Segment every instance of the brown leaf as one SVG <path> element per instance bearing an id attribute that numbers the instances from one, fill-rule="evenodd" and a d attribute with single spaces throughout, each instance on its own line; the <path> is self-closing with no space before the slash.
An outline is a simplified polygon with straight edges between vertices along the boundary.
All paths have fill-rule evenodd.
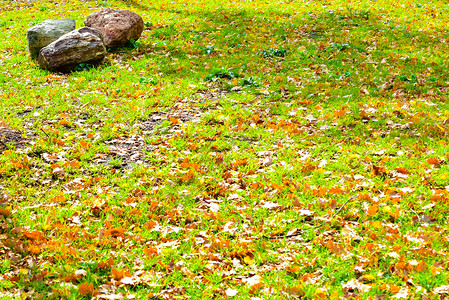
<path id="1" fill-rule="evenodd" d="M 83 283 L 79 285 L 78 290 L 79 294 L 83 296 L 89 295 L 93 295 L 92 296 L 96 294 L 96 291 L 92 283 Z"/>
<path id="2" fill-rule="evenodd" d="M 403 174 L 408 174 L 406 175 L 410 174 L 410 171 L 403 167 L 397 167 L 396 170 L 397 172 Z"/>
<path id="3" fill-rule="evenodd" d="M 294 207 L 299 208 L 303 207 L 302 206 L 301 202 L 296 198 L 294 199 L 293 199 L 292 203 Z"/>
<path id="4" fill-rule="evenodd" d="M 379 166 L 371 165 L 372 170 L 375 176 L 386 176 L 386 171 L 385 167 L 381 166 Z"/>

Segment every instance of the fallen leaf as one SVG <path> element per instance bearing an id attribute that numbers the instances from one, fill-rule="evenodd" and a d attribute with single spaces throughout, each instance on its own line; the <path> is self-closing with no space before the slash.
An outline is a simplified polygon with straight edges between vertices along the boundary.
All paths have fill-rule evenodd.
<path id="1" fill-rule="evenodd" d="M 96 294 L 96 291 L 92 283 L 83 283 L 79 285 L 78 290 L 79 294 L 83 296 L 89 295 L 93 295 L 92 296 Z"/>
<path id="2" fill-rule="evenodd" d="M 370 206 L 367 212 L 367 213 L 369 216 L 373 216 L 377 214 L 378 210 L 378 205 L 376 204 L 374 204 Z"/>
<path id="3" fill-rule="evenodd" d="M 238 291 L 234 289 L 228 288 L 225 292 L 228 297 L 233 297 L 238 294 Z"/>
<path id="4" fill-rule="evenodd" d="M 431 158 L 427 159 L 427 163 L 435 166 L 439 166 L 441 163 L 442 162 L 438 159 L 433 157 L 434 158 Z"/>

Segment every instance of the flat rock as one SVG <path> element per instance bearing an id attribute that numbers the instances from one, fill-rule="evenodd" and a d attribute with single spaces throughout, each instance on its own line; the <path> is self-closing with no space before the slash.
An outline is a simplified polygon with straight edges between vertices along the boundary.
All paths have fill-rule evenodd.
<path id="1" fill-rule="evenodd" d="M 75 67 L 82 63 L 91 64 L 98 64 L 103 60 L 106 54 L 106 49 L 103 42 L 103 37 L 100 31 L 97 29 L 89 27 L 82 27 L 64 35 L 39 51 L 38 62 L 41 68 L 51 71 L 68 72 L 73 71 Z"/>
<path id="2" fill-rule="evenodd" d="M 48 45 L 56 40 L 63 35 L 75 29 L 75 20 L 69 19 L 48 19 L 32 27 L 27 30 L 27 42 L 29 51 L 32 58 L 37 58 L 40 50 L 44 47 Z"/>
<path id="3" fill-rule="evenodd" d="M 88 15 L 85 21 L 85 26 L 96 28 L 100 30 L 104 37 L 104 42 L 107 47 L 121 47 L 129 43 L 131 39 L 135 41 L 139 39 L 144 28 L 143 19 L 137 14 L 128 10 L 115 10 L 111 8 L 107 8 L 100 11 Z"/>

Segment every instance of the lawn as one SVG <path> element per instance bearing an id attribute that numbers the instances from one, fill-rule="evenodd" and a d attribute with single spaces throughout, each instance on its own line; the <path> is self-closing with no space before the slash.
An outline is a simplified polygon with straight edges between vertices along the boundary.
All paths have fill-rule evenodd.
<path id="1" fill-rule="evenodd" d="M 442 299 L 449 296 L 449 163 L 449 29 L 449 2 L 432 0 L 367 0 L 291 1 L 235 0 L 49 1 L 0 0 L 0 289 L 0 299 L 182 299 L 186 298 L 249 299 L 388 299 Z M 101 66 L 80 65 L 74 73 L 66 74 L 43 71 L 28 55 L 25 30 L 48 18 L 73 18 L 81 28 L 87 15 L 107 7 L 132 10 L 144 18 L 145 28 L 141 38 L 120 49 L 111 49 Z"/>

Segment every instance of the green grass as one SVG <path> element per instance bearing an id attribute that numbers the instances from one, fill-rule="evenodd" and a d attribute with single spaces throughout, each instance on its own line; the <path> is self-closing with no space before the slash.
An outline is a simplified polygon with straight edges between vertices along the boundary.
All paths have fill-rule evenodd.
<path id="1" fill-rule="evenodd" d="M 142 300 L 150 297 L 267 299 L 360 297 L 366 299 L 407 295 L 410 299 L 443 297 L 449 276 L 447 261 L 448 159 L 448 47 L 447 14 L 449 5 L 442 1 L 261 1 L 95 1 L 35 2 L 0 0 L 0 100 L 0 244 L 3 250 L 0 265 L 0 294 L 2 299 L 88 299 L 101 294 L 117 294 Z M 99 66 L 81 65 L 71 74 L 53 74 L 40 69 L 27 53 L 26 29 L 48 18 L 74 18 L 79 28 L 88 14 L 106 7 L 132 10 L 142 16 L 146 27 L 140 39 L 121 49 L 109 49 L 104 63 Z"/>

